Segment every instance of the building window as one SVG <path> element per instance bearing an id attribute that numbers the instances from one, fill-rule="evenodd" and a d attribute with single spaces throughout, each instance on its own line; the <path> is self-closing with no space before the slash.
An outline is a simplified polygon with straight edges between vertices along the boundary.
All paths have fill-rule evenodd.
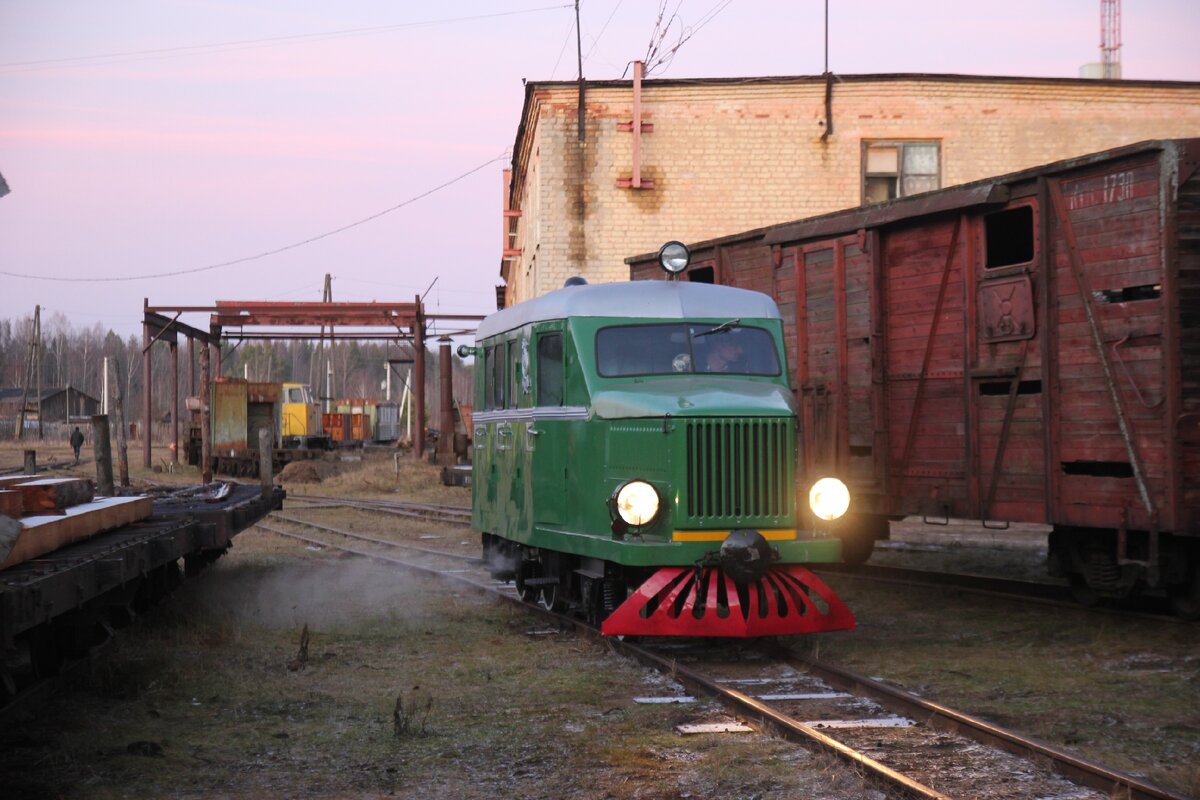
<path id="1" fill-rule="evenodd" d="M 940 188 L 940 143 L 936 141 L 870 141 L 863 143 L 863 203 L 868 204 L 886 201 Z"/>

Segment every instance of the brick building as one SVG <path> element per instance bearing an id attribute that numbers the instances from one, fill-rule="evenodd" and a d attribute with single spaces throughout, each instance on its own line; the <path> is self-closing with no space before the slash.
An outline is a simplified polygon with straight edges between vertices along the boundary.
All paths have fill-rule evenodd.
<path id="1" fill-rule="evenodd" d="M 942 188 L 1147 139 L 1200 136 L 1200 83 L 1178 82 L 892 74 L 818 77 L 589 82 L 586 86 L 584 138 L 578 136 L 578 84 L 571 82 L 529 82 L 506 183 L 503 257 L 500 265 L 507 305 L 559 288 L 567 277 L 580 274 L 592 283 L 628 280 L 627 255 L 655 250 L 666 239 L 696 241 L 922 191 Z M 642 121 L 640 142 L 631 127 L 636 113 Z"/>

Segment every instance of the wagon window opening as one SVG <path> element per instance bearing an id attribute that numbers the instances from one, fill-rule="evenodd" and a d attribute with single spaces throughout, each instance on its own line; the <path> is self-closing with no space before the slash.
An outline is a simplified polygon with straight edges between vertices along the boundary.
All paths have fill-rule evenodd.
<path id="1" fill-rule="evenodd" d="M 864 141 L 863 152 L 863 204 L 878 203 L 940 188 L 940 142 L 936 141 Z"/>
<path id="2" fill-rule="evenodd" d="M 1033 207 L 1027 205 L 990 214 L 984 216 L 986 251 L 985 268 L 995 268 L 1030 263 L 1035 257 L 1034 238 L 1034 224 Z"/>
<path id="3" fill-rule="evenodd" d="M 1149 284 L 1145 285 L 1133 286 L 1112 290 L 1095 290 L 1092 295 L 1101 303 L 1120 303 L 1133 302 L 1156 299 L 1161 297 L 1161 284 Z"/>
<path id="4" fill-rule="evenodd" d="M 715 283 L 715 271 L 713 266 L 704 266 L 689 270 L 686 274 L 687 279 L 692 282 L 705 283 L 711 284 Z"/>
<path id="5" fill-rule="evenodd" d="M 537 357 L 537 406 L 562 406 L 564 398 L 563 337 L 561 333 L 541 334 L 538 340 Z"/>

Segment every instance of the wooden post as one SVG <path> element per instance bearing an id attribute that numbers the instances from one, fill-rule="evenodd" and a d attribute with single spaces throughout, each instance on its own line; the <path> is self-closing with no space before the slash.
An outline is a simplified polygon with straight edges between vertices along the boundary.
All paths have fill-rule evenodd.
<path id="1" fill-rule="evenodd" d="M 260 428 L 258 436 L 259 460 L 259 471 L 261 483 L 262 496 L 265 500 L 271 496 L 273 489 L 273 432 L 267 428 Z"/>
<path id="2" fill-rule="evenodd" d="M 24 466 L 23 470 L 25 474 L 32 475 L 37 473 L 36 456 L 36 450 L 26 449 L 28 450 L 24 450 Z"/>
<path id="3" fill-rule="evenodd" d="M 421 297 L 416 296 L 416 319 L 413 328 L 414 366 L 413 409 L 415 413 L 415 430 L 413 434 L 413 451 L 417 459 L 424 457 L 425 447 L 425 344 L 424 318 L 421 305 Z"/>
<path id="4" fill-rule="evenodd" d="M 123 391 L 120 370 L 120 359 L 113 359 L 112 365 L 115 372 L 113 384 L 115 388 L 114 405 L 117 424 L 117 463 L 119 482 L 122 487 L 130 487 L 128 452 L 127 426 L 123 403 Z"/>
<path id="5" fill-rule="evenodd" d="M 93 438 L 97 475 L 97 492 L 101 495 L 110 497 L 115 495 L 110 440 L 110 433 L 107 415 L 100 414 L 92 416 Z"/>
<path id="6" fill-rule="evenodd" d="M 169 343 L 172 373 L 171 386 L 171 405 L 170 414 L 171 436 L 170 455 L 172 463 L 179 464 L 179 458 L 178 452 L 179 444 L 178 404 L 179 394 L 178 347 L 177 342 Z"/>
<path id="7" fill-rule="evenodd" d="M 454 464 L 454 435 L 455 431 L 453 413 L 452 382 L 452 361 L 450 340 L 439 341 L 439 436 L 437 448 L 437 460 L 439 464 Z"/>
<path id="8" fill-rule="evenodd" d="M 143 402 L 143 432 L 143 466 L 146 470 L 152 467 L 152 448 L 151 433 L 153 424 L 151 383 L 152 379 L 151 354 L 153 341 L 148 325 L 143 324 L 143 343 L 142 364 L 143 382 L 142 392 Z"/>
<path id="9" fill-rule="evenodd" d="M 212 481 L 210 419 L 210 410 L 209 405 L 211 396 L 210 381 L 210 367 L 211 347 L 206 341 L 200 352 L 200 400 L 201 470 L 203 483 L 207 484 Z"/>

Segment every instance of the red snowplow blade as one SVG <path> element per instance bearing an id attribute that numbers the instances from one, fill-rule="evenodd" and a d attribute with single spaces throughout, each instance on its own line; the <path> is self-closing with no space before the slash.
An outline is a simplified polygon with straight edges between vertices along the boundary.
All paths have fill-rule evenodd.
<path id="1" fill-rule="evenodd" d="M 761 579 L 740 588 L 718 568 L 666 567 L 655 573 L 601 624 L 603 635 L 749 637 L 810 633 L 854 629 L 856 622 L 852 613 L 824 582 L 802 565 L 772 566 Z"/>

